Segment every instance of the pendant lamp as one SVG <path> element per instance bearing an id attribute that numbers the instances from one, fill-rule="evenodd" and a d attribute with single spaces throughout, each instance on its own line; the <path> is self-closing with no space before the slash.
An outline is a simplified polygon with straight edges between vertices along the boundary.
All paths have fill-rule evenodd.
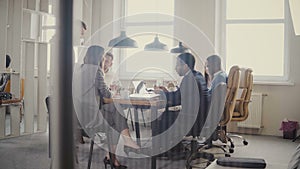
<path id="1" fill-rule="evenodd" d="M 153 42 L 146 45 L 145 44 L 144 50 L 147 51 L 167 51 L 168 49 L 167 45 L 163 43 L 160 42 L 158 36 L 156 36 Z"/>
<path id="2" fill-rule="evenodd" d="M 113 39 L 109 41 L 109 45 L 108 45 L 109 47 L 118 48 L 138 48 L 138 46 L 135 40 L 132 39 L 126 36 L 126 32 L 125 31 L 121 31 L 121 32 L 120 36 Z"/>
<path id="3" fill-rule="evenodd" d="M 178 47 L 176 47 L 170 50 L 172 51 L 169 52 L 174 53 L 190 53 L 190 50 L 182 45 L 182 41 L 181 43 L 180 41 Z"/>

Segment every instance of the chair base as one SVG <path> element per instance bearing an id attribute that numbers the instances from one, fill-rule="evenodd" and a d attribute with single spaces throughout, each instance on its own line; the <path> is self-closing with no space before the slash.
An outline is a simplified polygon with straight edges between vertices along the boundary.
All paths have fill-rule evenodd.
<path id="1" fill-rule="evenodd" d="M 294 142 L 298 139 L 300 139 L 300 135 L 297 136 L 297 137 L 293 139 L 293 143 Z"/>
<path id="2" fill-rule="evenodd" d="M 187 154 L 186 161 L 186 168 L 188 169 L 192 169 L 192 165 L 191 164 L 193 160 L 201 158 L 206 159 L 207 159 L 209 164 L 211 162 L 215 160 L 214 156 L 215 155 L 207 152 L 202 151 L 208 147 L 204 144 L 198 144 L 197 140 L 194 137 L 190 145 L 191 145 L 191 149 L 189 153 Z"/>
<path id="3" fill-rule="evenodd" d="M 242 136 L 240 135 L 227 133 L 227 137 L 231 139 L 231 137 L 235 137 L 240 138 L 243 142 L 244 145 L 248 145 L 248 141 Z M 234 146 L 233 142 L 232 145 Z M 233 148 L 234 148 L 234 147 L 233 146 Z"/>

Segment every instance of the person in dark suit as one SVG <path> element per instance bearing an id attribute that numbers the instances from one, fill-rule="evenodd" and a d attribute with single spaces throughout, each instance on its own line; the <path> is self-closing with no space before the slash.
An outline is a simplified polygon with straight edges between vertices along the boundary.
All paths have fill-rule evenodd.
<path id="1" fill-rule="evenodd" d="M 176 91 L 169 92 L 165 87 L 160 86 L 158 91 L 156 87 L 157 94 L 161 89 L 164 93 L 167 101 L 166 110 L 160 117 L 157 121 L 158 125 L 158 131 L 154 134 L 159 134 L 165 131 L 173 124 L 177 117 L 180 111 L 169 111 L 168 108 L 174 106 L 181 105 L 182 109 L 182 113 L 188 117 L 189 113 L 191 117 L 194 116 L 192 111 L 196 110 L 196 118 L 195 122 L 190 130 L 186 135 L 189 135 L 195 132 L 200 132 L 205 122 L 207 114 L 207 110 L 209 105 L 209 95 L 207 85 L 205 79 L 202 74 L 194 69 L 195 64 L 195 60 L 194 56 L 190 53 L 183 53 L 178 56 L 175 69 L 179 76 L 183 76 L 180 86 Z M 197 100 L 197 103 L 194 101 Z"/>

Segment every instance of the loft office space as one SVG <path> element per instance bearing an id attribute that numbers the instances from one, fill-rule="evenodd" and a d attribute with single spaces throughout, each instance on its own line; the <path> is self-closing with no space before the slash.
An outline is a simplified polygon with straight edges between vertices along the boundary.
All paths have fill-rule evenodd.
<path id="1" fill-rule="evenodd" d="M 142 12 L 148 12 L 173 14 L 194 26 L 205 34 L 216 52 L 222 56 L 224 67 L 227 73 L 231 65 L 242 63 L 235 60 L 230 60 L 230 56 L 236 56 L 238 60 L 243 54 L 247 58 L 251 57 L 257 65 L 248 65 L 253 68 L 254 80 L 254 93 L 261 93 L 267 95 L 263 98 L 261 116 L 261 129 L 251 129 L 236 127 L 236 123 L 231 125 L 231 131 L 238 131 L 253 134 L 277 136 L 281 136 L 283 132 L 279 130 L 281 122 L 284 118 L 299 121 L 298 107 L 294 100 L 298 100 L 297 88 L 299 79 L 297 75 L 298 52 L 299 38 L 295 35 L 288 1 L 277 2 L 283 6 L 270 10 L 270 16 L 266 16 L 267 19 L 259 20 L 260 16 L 256 16 L 251 22 L 239 15 L 238 19 L 225 18 L 225 11 L 231 11 L 224 4 L 217 1 L 192 1 L 188 3 L 181 1 L 175 1 L 169 2 L 172 6 L 161 11 L 156 7 L 164 5 L 153 4 L 152 10 L 150 3 L 148 11 L 136 2 L 130 2 L 123 4 L 113 1 L 75 1 L 74 5 L 77 9 L 74 18 L 86 21 L 88 28 L 84 38 L 87 45 L 90 39 L 97 31 L 113 21 L 119 19 L 126 11 L 130 14 L 138 14 Z M 47 116 L 44 99 L 50 92 L 46 82 L 47 73 L 50 69 L 50 55 L 50 40 L 53 34 L 54 20 L 51 12 L 55 3 L 43 1 L 25 1 L 19 2 L 3 1 L 4 5 L 1 5 L 4 20 L 8 20 L 5 25 L 1 25 L 1 32 L 7 40 L 3 40 L 1 58 L 7 53 L 11 55 L 13 61 L 11 67 L 16 72 L 12 76 L 12 84 L 18 84 L 21 79 L 25 79 L 24 100 L 24 122 L 23 130 L 26 135 L 39 131 L 46 131 Z M 159 17 L 152 17 L 153 21 L 151 26 L 140 23 L 126 23 L 126 20 L 118 20 L 127 26 L 113 27 L 113 31 L 99 38 L 99 44 L 107 45 L 109 40 L 120 35 L 120 29 L 127 29 L 127 34 L 137 41 L 141 51 L 147 43 L 152 42 L 157 33 L 166 29 L 168 33 L 174 31 L 174 37 L 166 36 L 162 33 L 158 33 L 160 41 L 166 43 L 170 49 L 178 45 L 178 37 L 185 38 L 185 27 L 176 26 L 172 20 L 165 21 Z M 113 68 L 120 80 L 126 84 L 126 77 L 132 77 L 137 70 L 141 68 L 135 65 L 136 60 L 124 64 L 121 59 L 126 53 L 134 58 L 134 52 L 129 49 L 112 49 L 115 56 Z M 203 62 L 210 52 L 207 48 L 203 49 L 192 45 L 197 42 L 197 38 L 192 37 L 182 42 L 202 58 L 199 62 L 197 69 L 203 72 Z M 262 25 L 264 20 L 269 26 L 274 32 L 268 30 L 268 37 L 278 38 L 282 40 L 277 42 L 278 47 L 274 47 L 273 40 L 268 39 L 260 44 L 255 40 L 259 37 L 263 39 L 266 31 L 254 26 L 246 28 L 257 19 Z M 163 75 L 157 80 L 148 77 L 144 77 L 149 86 L 171 80 Z M 134 35 L 135 29 L 147 29 L 152 26 L 152 33 L 145 35 Z M 159 55 L 169 56 L 165 53 L 160 53 L 150 57 L 158 58 L 149 61 L 160 60 Z M 11 90 L 17 97 L 19 86 L 15 85 Z M 167 70 L 173 72 L 174 65 L 170 64 Z M 275 58 L 280 58 L 281 62 L 276 62 Z M 139 58 L 135 58 L 143 61 L 138 63 L 148 63 Z M 255 30 L 254 35 L 248 30 Z M 272 28 L 273 21 L 277 27 Z M 252 9 L 247 5 L 245 9 Z M 252 35 L 245 38 L 245 34 Z M 235 47 L 237 40 L 239 47 Z M 125 73 L 121 69 L 129 70 Z M 233 18 L 235 13 L 226 13 L 231 14 Z M 240 31 L 249 31 L 246 34 Z M 104 43 L 100 40 L 107 39 Z M 258 48 L 264 45 L 264 49 Z M 264 57 L 259 57 L 260 53 Z M 259 59 L 254 59 L 255 55 Z M 173 61 L 168 59 L 168 63 Z M 238 51 L 233 49 L 242 49 Z M 43 18 L 40 22 L 39 18 Z"/>

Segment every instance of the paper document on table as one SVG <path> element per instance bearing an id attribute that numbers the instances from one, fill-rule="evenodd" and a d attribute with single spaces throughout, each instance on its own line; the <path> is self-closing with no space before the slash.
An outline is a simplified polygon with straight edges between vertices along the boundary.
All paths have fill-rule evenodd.
<path id="1" fill-rule="evenodd" d="M 134 94 L 131 94 L 130 97 L 132 99 L 139 99 L 143 100 L 144 99 L 149 100 L 150 99 L 159 98 L 160 95 L 159 94 L 151 93 L 137 94 L 138 93 Z"/>

